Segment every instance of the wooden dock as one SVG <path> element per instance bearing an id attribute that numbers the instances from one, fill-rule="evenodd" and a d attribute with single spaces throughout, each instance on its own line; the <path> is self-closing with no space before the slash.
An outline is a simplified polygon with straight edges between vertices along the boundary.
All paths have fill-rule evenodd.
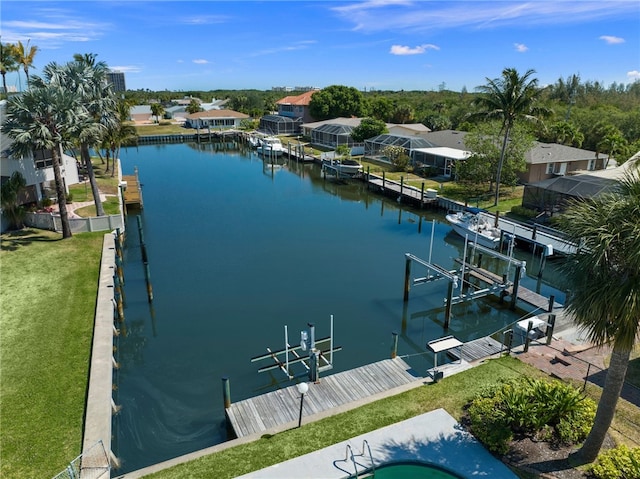
<path id="1" fill-rule="evenodd" d="M 438 199 L 436 195 L 431 192 L 431 196 L 424 188 L 420 189 L 403 183 L 389 180 L 384 177 L 377 176 L 366 172 L 363 176 L 364 180 L 369 186 L 373 186 L 385 195 L 395 197 L 401 203 L 403 202 L 417 205 L 421 207 L 432 205 L 437 205 Z"/>
<path id="2" fill-rule="evenodd" d="M 126 187 L 123 192 L 123 199 L 125 207 L 132 206 L 137 206 L 141 208 L 143 207 L 142 190 L 139 180 L 138 171 L 136 167 L 134 175 L 122 175 L 122 181 L 126 183 Z"/>
<path id="3" fill-rule="evenodd" d="M 399 358 L 380 361 L 351 370 L 322 377 L 319 383 L 309 383 L 309 391 L 304 395 L 303 408 L 303 417 L 319 413 L 399 388 L 418 381 L 421 377 Z M 271 429 L 291 424 L 291 428 L 297 424 L 300 405 L 300 395 L 294 385 L 231 404 L 226 410 L 227 419 L 238 438 L 267 431 Z"/>

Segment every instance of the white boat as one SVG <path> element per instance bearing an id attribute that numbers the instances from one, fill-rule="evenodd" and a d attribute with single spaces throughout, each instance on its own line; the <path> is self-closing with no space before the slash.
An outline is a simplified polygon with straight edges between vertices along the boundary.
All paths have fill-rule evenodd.
<path id="1" fill-rule="evenodd" d="M 476 243 L 482 246 L 493 249 L 497 249 L 500 243 L 501 235 L 501 230 L 493 225 L 490 221 L 479 213 L 469 212 L 459 212 L 446 214 L 446 219 L 451 225 L 455 232 L 464 238 L 468 236 L 468 240 Z"/>
<path id="2" fill-rule="evenodd" d="M 262 139 L 260 146 L 257 148 L 257 152 L 266 156 L 281 156 L 285 150 L 280 139 L 276 137 L 266 137 Z"/>
<path id="3" fill-rule="evenodd" d="M 260 137 L 256 135 L 251 135 L 248 137 L 248 141 L 250 145 L 254 148 L 258 148 L 261 145 L 262 141 Z"/>
<path id="4" fill-rule="evenodd" d="M 325 159 L 322 163 L 322 167 L 325 172 L 341 177 L 348 176 L 350 177 L 358 174 L 363 171 L 363 166 L 355 160 L 347 159 L 338 160 L 334 159 Z"/>

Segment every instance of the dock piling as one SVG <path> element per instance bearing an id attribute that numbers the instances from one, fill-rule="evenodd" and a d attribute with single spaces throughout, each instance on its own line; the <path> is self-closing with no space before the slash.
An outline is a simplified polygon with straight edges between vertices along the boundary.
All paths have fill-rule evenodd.
<path id="1" fill-rule="evenodd" d="M 398 333 L 393 331 L 392 336 L 392 346 L 391 359 L 395 359 L 397 357 L 398 339 Z"/>

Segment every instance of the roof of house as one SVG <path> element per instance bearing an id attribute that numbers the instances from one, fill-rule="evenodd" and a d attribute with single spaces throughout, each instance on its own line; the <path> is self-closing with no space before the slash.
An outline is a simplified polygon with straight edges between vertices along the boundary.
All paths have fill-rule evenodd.
<path id="1" fill-rule="evenodd" d="M 311 90 L 300 95 L 294 96 L 288 96 L 281 99 L 276 102 L 276 104 L 289 105 L 308 106 L 310 102 L 311 98 L 318 90 Z"/>
<path id="2" fill-rule="evenodd" d="M 359 126 L 362 120 L 361 118 L 346 118 L 340 117 L 338 118 L 308 123 L 302 125 L 303 128 L 309 128 L 314 129 L 327 124 L 332 124 L 348 126 L 355 127 Z"/>
<path id="3" fill-rule="evenodd" d="M 417 133 L 421 133 L 430 132 L 431 130 L 422 123 L 414 123 L 410 124 L 392 124 L 389 128 L 409 130 L 409 131 Z"/>
<path id="4" fill-rule="evenodd" d="M 238 118 L 242 119 L 249 118 L 249 115 L 239 112 L 232 110 L 225 109 L 219 110 L 213 110 L 203 111 L 194 113 L 187 116 L 186 118 L 191 119 L 208 119 L 231 118 Z"/>
<path id="5" fill-rule="evenodd" d="M 588 160 L 600 158 L 607 158 L 607 155 L 598 155 L 596 152 L 559 144 L 535 142 L 534 147 L 526 153 L 525 158 L 527 163 L 536 164 L 544 164 L 558 162 L 562 162 L 584 160 Z"/>
<path id="6" fill-rule="evenodd" d="M 135 105 L 130 108 L 130 114 L 132 115 L 143 114 L 147 114 L 151 115 L 151 106 L 149 105 Z"/>

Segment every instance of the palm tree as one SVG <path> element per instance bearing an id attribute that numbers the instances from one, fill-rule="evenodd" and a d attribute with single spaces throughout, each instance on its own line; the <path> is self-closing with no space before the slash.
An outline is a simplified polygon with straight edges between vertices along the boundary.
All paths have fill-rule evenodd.
<path id="1" fill-rule="evenodd" d="M 84 108 L 79 104 L 77 95 L 55 83 L 51 83 L 34 75 L 27 91 L 12 97 L 8 100 L 6 121 L 4 127 L 13 142 L 12 147 L 15 154 L 24 157 L 31 157 L 35 150 L 45 150 L 51 152 L 57 198 L 61 218 L 63 239 L 72 236 L 66 204 L 66 193 L 61 171 L 61 151 L 71 143 L 71 139 L 78 134 L 77 125 L 85 121 L 88 114 Z M 61 68 L 53 62 L 46 67 L 50 69 Z"/>
<path id="2" fill-rule="evenodd" d="M 100 144 L 102 137 L 109 128 L 115 127 L 118 122 L 116 114 L 116 99 L 110 84 L 107 79 L 108 66 L 103 62 L 96 62 L 96 54 L 75 54 L 73 62 L 69 63 L 62 68 L 51 72 L 47 69 L 50 80 L 77 93 L 80 101 L 89 114 L 83 124 L 78 125 L 81 157 L 87 171 L 92 191 L 97 216 L 105 215 L 90 155 L 90 146 Z"/>
<path id="3" fill-rule="evenodd" d="M 8 96 L 8 91 L 6 81 L 6 75 L 8 72 L 17 71 L 18 69 L 18 65 L 16 55 L 15 56 L 16 49 L 15 45 L 11 44 L 4 44 L 0 43 L 0 73 L 2 76 L 3 88 L 4 94 Z"/>
<path id="4" fill-rule="evenodd" d="M 38 51 L 38 47 L 34 45 L 29 46 L 30 40 L 27 40 L 27 43 L 23 45 L 19 40 L 15 46 L 15 51 L 17 58 L 18 63 L 22 66 L 25 73 L 27 84 L 28 86 L 29 80 L 29 68 L 33 66 L 34 57 Z"/>
<path id="5" fill-rule="evenodd" d="M 600 195 L 591 199 L 574 202 L 561 220 L 561 228 L 581 246 L 575 254 L 570 255 L 563 269 L 572 293 L 566 309 L 574 315 L 577 325 L 586 331 L 591 342 L 598 346 L 612 344 L 612 354 L 603 389 L 592 428 L 583 445 L 573 456 L 576 461 L 583 464 L 594 460 L 599 452 L 612 421 L 625 377 L 631 352 L 640 333 L 640 177 L 638 170 L 632 170 L 619 182 L 616 192 Z"/>
<path id="6" fill-rule="evenodd" d="M 165 110 L 162 104 L 160 103 L 153 103 L 150 105 L 151 109 L 152 115 L 156 117 L 156 123 L 160 122 L 159 121 L 159 116 L 163 114 L 164 114 Z"/>
<path id="7" fill-rule="evenodd" d="M 111 172 L 112 176 L 114 176 L 117 158 L 119 159 L 120 149 L 123 144 L 137 143 L 138 136 L 136 128 L 131 124 L 125 122 L 128 117 L 129 109 L 125 102 L 118 102 L 117 115 L 120 120 L 117 124 L 108 129 L 100 146 L 106 150 L 107 162 L 107 171 L 108 169 L 108 159 L 111 155 L 113 162 Z"/>
<path id="8" fill-rule="evenodd" d="M 537 105 L 536 102 L 542 91 L 538 86 L 538 80 L 530 77 L 536 72 L 529 69 L 522 77 L 514 68 L 508 68 L 503 70 L 501 78 L 491 80 L 487 78 L 487 84 L 476 88 L 482 95 L 475 100 L 474 104 L 483 110 L 478 113 L 470 115 L 483 117 L 489 119 L 500 119 L 502 126 L 503 143 L 497 167 L 494 206 L 498 206 L 501 175 L 509 136 L 514 125 L 520 119 L 535 121 L 540 121 L 540 117 L 545 116 L 550 112 L 545 108 Z"/>

